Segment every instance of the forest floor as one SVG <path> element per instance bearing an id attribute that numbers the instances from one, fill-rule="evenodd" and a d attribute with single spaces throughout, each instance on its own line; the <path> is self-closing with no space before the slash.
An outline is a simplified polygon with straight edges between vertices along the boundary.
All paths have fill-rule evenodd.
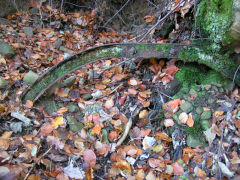
<path id="1" fill-rule="evenodd" d="M 0 30 L 0 38 L 14 48 L 15 54 L 12 58 L 0 55 L 0 73 L 2 81 L 0 95 L 0 180 L 7 179 L 26 179 L 30 180 L 51 179 L 65 180 L 72 179 L 135 179 L 139 180 L 168 179 L 240 179 L 240 103 L 240 99 L 238 86 L 232 90 L 232 80 L 226 80 L 208 68 L 192 64 L 184 64 L 176 59 L 153 59 L 142 61 L 138 64 L 132 63 L 119 64 L 120 60 L 115 58 L 96 62 L 70 74 L 60 82 L 54 94 L 47 95 L 35 103 L 28 101 L 22 105 L 20 99 L 21 95 L 38 76 L 67 57 L 83 50 L 102 44 L 125 42 L 135 37 L 134 35 L 113 31 L 98 31 L 94 20 L 95 10 L 78 13 L 63 13 L 45 4 L 41 10 L 41 15 L 36 11 L 20 12 L 8 16 L 8 20 L 1 19 Z M 145 42 L 164 43 L 170 40 L 159 37 L 151 37 Z M 143 19 L 148 23 L 154 23 L 153 17 L 148 16 Z M 180 9 L 177 13 L 187 13 Z"/>

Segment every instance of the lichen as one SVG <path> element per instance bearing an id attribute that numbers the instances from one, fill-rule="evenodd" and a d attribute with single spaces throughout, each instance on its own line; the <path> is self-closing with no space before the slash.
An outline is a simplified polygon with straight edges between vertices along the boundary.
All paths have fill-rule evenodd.
<path id="1" fill-rule="evenodd" d="M 229 29 L 232 22 L 232 16 L 233 0 L 204 0 L 198 5 L 199 10 L 199 14 L 197 16 L 197 24 L 200 25 L 201 31 L 203 34 L 203 36 L 211 39 L 216 43 L 221 43 L 228 44 L 232 42 L 233 40 L 229 34 Z"/>

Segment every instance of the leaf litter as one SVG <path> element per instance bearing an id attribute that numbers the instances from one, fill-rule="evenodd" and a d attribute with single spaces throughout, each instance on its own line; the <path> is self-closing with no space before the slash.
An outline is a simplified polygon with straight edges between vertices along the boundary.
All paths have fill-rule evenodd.
<path id="1" fill-rule="evenodd" d="M 20 106 L 19 97 L 26 88 L 21 82 L 28 70 L 33 70 L 40 75 L 45 69 L 55 65 L 71 54 L 96 45 L 121 42 L 125 39 L 130 39 L 131 35 L 118 33 L 114 31 L 100 32 L 93 31 L 94 27 L 94 13 L 63 13 L 58 10 L 52 11 L 52 7 L 41 8 L 47 15 L 47 21 L 52 22 L 60 20 L 70 24 L 75 28 L 62 31 L 57 25 L 54 29 L 49 27 L 41 28 L 33 25 L 33 37 L 29 37 L 23 31 L 24 27 L 32 26 L 31 16 L 30 12 L 20 12 L 8 17 L 16 22 L 14 24 L 0 25 L 2 31 L 0 37 L 13 46 L 17 53 L 13 61 L 1 56 L 0 60 L 2 77 L 10 82 L 16 88 L 16 99 L 8 95 L 8 89 L 2 94 L 0 108 L 1 116 L 0 158 L 1 162 L 0 171 L 0 179 L 8 177 L 26 179 L 47 179 L 51 178 L 62 179 L 162 179 L 208 178 L 213 179 L 239 177 L 240 161 L 239 155 L 240 133 L 240 115 L 238 88 L 231 95 L 238 103 L 231 109 L 217 110 L 204 106 L 204 110 L 213 111 L 210 128 L 202 133 L 209 146 L 188 147 L 184 141 L 186 137 L 181 130 L 168 133 L 176 125 L 180 128 L 187 127 L 192 128 L 196 126 L 197 122 L 192 114 L 184 112 L 178 113 L 184 100 L 179 98 L 163 100 L 159 97 L 158 102 L 162 101 L 161 107 L 153 108 L 154 88 L 150 85 L 168 84 L 173 80 L 178 69 L 175 59 L 168 61 L 151 59 L 147 65 L 138 65 L 134 74 L 126 67 L 118 64 L 120 60 L 114 58 L 104 61 L 96 62 L 86 69 L 78 70 L 68 76 L 77 75 L 74 83 L 69 87 L 61 87 L 54 94 L 54 99 L 58 105 L 57 109 L 49 115 L 42 106 L 37 106 L 28 100 L 24 106 Z M 192 1 L 188 1 L 178 10 L 183 18 L 192 5 Z M 75 132 L 69 129 L 73 122 L 79 122 L 82 126 Z M 155 19 L 150 15 L 143 18 L 148 23 L 154 23 Z M 164 111 L 158 115 L 153 116 L 160 108 Z M 100 79 L 96 79 L 95 73 L 102 73 Z M 56 46 L 58 38 L 61 43 L 60 47 Z M 68 121 L 68 116 L 76 120 Z M 231 118 L 226 117 L 231 113 Z M 108 69 L 111 65 L 114 68 Z M 12 35 L 17 32 L 17 36 Z M 235 104 L 230 101 L 230 105 Z M 70 102 L 74 104 L 68 106 Z M 158 124 L 162 120 L 163 124 Z"/>

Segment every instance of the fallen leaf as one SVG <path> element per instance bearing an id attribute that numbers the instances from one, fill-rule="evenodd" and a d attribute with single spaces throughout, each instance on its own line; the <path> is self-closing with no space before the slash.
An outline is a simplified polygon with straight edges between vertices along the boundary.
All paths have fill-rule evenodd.
<path id="1" fill-rule="evenodd" d="M 139 116 L 140 120 L 141 119 L 147 118 L 148 114 L 148 112 L 145 108 L 144 110 L 140 111 Z"/>
<path id="2" fill-rule="evenodd" d="M 56 180 L 69 180 L 69 179 L 68 175 L 62 172 L 63 173 L 59 173 L 56 177 Z"/>
<path id="3" fill-rule="evenodd" d="M 26 107 L 28 108 L 32 108 L 33 106 L 33 102 L 31 100 L 27 100 L 25 104 Z"/>
<path id="4" fill-rule="evenodd" d="M 46 124 L 43 124 L 40 130 L 41 134 L 46 136 L 47 135 L 51 134 L 54 128 L 53 128 L 52 124 L 48 123 L 44 123 Z"/>
<path id="5" fill-rule="evenodd" d="M 187 120 L 188 120 L 188 116 L 186 112 L 182 112 L 179 116 L 178 118 L 180 123 L 182 124 L 186 124 Z"/>
<path id="6" fill-rule="evenodd" d="M 105 102 L 104 106 L 108 109 L 112 108 L 114 106 L 114 102 L 112 98 L 110 99 L 109 99 Z"/>
<path id="7" fill-rule="evenodd" d="M 65 124 L 64 121 L 63 116 L 60 116 L 56 118 L 51 122 L 53 123 L 51 123 L 53 128 L 55 129 L 59 127 L 58 126 L 64 125 Z"/>
<path id="8" fill-rule="evenodd" d="M 128 85 L 129 84 L 133 86 L 139 85 L 138 84 L 138 83 L 136 79 L 131 79 L 128 81 Z"/>
<path id="9" fill-rule="evenodd" d="M 143 180 L 145 176 L 144 170 L 142 169 L 138 169 L 137 172 L 136 176 L 136 180 Z M 153 179 L 152 178 L 152 180 L 153 180 Z"/>
<path id="10" fill-rule="evenodd" d="M 120 168 L 111 167 L 108 171 L 108 175 L 111 179 L 111 177 L 115 177 L 120 174 Z"/>
<path id="11" fill-rule="evenodd" d="M 192 117 L 191 112 L 188 117 L 187 122 L 186 122 L 189 127 L 193 127 L 194 125 L 194 121 Z"/>
<path id="12" fill-rule="evenodd" d="M 178 162 L 176 162 L 172 164 L 173 169 L 173 173 L 178 176 L 181 175 L 185 174 L 184 173 L 184 169 L 182 165 Z"/>
<path id="13" fill-rule="evenodd" d="M 9 147 L 10 143 L 9 139 L 1 138 L 0 139 L 0 150 L 7 150 Z"/>
<path id="14" fill-rule="evenodd" d="M 164 122 L 163 122 L 165 127 L 169 127 L 174 126 L 175 123 L 174 123 L 173 119 L 165 119 Z"/>
<path id="15" fill-rule="evenodd" d="M 116 167 L 121 168 L 119 169 L 127 171 L 131 173 L 132 169 L 131 170 L 131 165 L 125 160 L 121 160 L 116 163 Z"/>
<path id="16" fill-rule="evenodd" d="M 67 107 L 64 107 L 60 108 L 57 112 L 57 113 L 62 114 L 68 111 L 68 108 Z"/>
<path id="17" fill-rule="evenodd" d="M 5 132 L 4 132 L 0 138 L 6 139 L 10 138 L 13 132 L 14 131 L 7 131 Z"/>
<path id="18" fill-rule="evenodd" d="M 146 180 L 156 180 L 156 177 L 152 170 L 150 170 L 146 177 Z"/>
<path id="19" fill-rule="evenodd" d="M 181 101 L 179 100 L 181 99 L 175 99 L 170 101 L 166 103 L 165 102 L 162 106 L 162 109 L 165 110 L 170 113 L 173 114 L 179 109 L 179 105 Z"/>
<path id="20" fill-rule="evenodd" d="M 102 129 L 101 126 L 97 125 L 95 125 L 93 129 L 93 130 L 95 134 L 100 135 L 101 129 Z"/>
<path id="21" fill-rule="evenodd" d="M 94 152 L 90 149 L 87 149 L 83 151 L 83 158 L 84 162 L 88 164 L 89 166 L 89 167 L 93 168 L 96 164 L 96 156 Z"/>
<path id="22" fill-rule="evenodd" d="M 152 168 L 157 168 L 161 162 L 161 160 L 152 158 L 149 158 L 148 161 L 149 166 Z"/>
<path id="23" fill-rule="evenodd" d="M 113 130 L 114 131 L 111 131 L 108 135 L 108 139 L 111 141 L 113 141 L 117 139 L 118 137 L 118 133 L 117 132 Z"/>

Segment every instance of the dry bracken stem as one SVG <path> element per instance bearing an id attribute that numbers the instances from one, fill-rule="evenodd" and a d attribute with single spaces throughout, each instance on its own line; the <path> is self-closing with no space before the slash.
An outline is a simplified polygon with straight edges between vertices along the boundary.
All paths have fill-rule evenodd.
<path id="1" fill-rule="evenodd" d="M 131 1 L 129 0 L 115 13 L 103 26 L 104 28 L 117 14 L 118 16 L 118 13 Z"/>
<path id="2" fill-rule="evenodd" d="M 130 129 L 131 129 L 133 118 L 134 118 L 139 114 L 140 108 L 136 109 L 134 113 L 129 119 L 125 127 L 125 128 L 124 132 L 122 136 L 118 141 L 116 145 L 117 146 L 121 145 L 126 138 L 128 134 Z"/>
<path id="3" fill-rule="evenodd" d="M 25 180 L 27 180 L 28 177 L 32 171 L 36 164 L 38 164 L 43 157 L 47 155 L 45 154 L 48 154 L 50 150 L 51 150 L 53 146 L 51 146 L 38 160 L 36 163 L 33 163 L 31 168 L 26 175 L 24 179 Z"/>
<path id="4" fill-rule="evenodd" d="M 171 14 L 186 0 L 181 0 L 169 13 L 162 18 L 157 21 L 157 23 L 152 26 L 147 32 L 143 34 L 143 37 L 138 41 L 140 42 L 145 39 L 146 36 L 157 26 L 161 23 Z"/>

